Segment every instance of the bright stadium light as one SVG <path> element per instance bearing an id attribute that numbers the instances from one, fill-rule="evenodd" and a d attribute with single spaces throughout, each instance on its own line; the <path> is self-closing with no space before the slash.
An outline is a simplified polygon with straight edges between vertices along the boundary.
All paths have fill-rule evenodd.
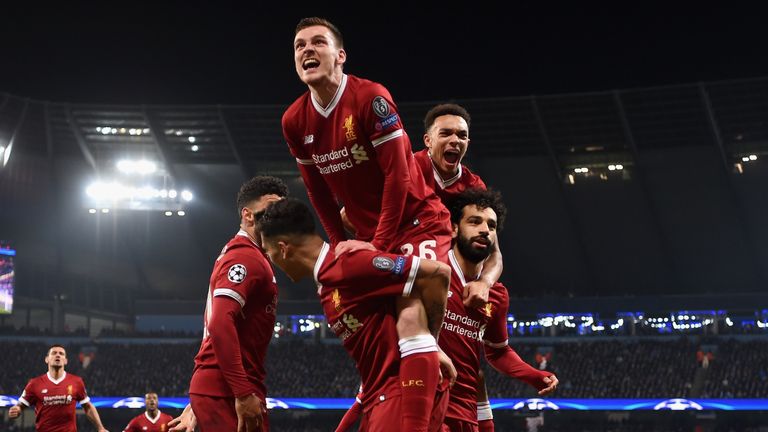
<path id="1" fill-rule="evenodd" d="M 164 215 L 167 216 L 172 216 L 173 214 L 173 212 L 169 211 L 165 211 Z"/>
<path id="2" fill-rule="evenodd" d="M 180 209 L 177 213 L 178 216 L 184 216 L 186 215 L 185 211 L 181 210 Z"/>
<path id="3" fill-rule="evenodd" d="M 98 211 L 94 208 L 90 208 L 92 209 L 89 209 L 89 212 L 90 214 L 94 214 Z"/>
<path id="4" fill-rule="evenodd" d="M 188 139 L 189 143 L 195 143 L 196 141 L 196 137 L 194 136 L 189 136 Z"/>
<path id="5" fill-rule="evenodd" d="M 181 193 L 181 198 L 187 202 L 192 201 L 193 197 L 193 193 L 188 190 L 183 190 Z"/>
<path id="6" fill-rule="evenodd" d="M 105 214 L 109 213 L 109 208 L 103 208 L 102 207 L 101 212 Z"/>
<path id="7" fill-rule="evenodd" d="M 199 150 L 199 146 L 197 145 L 193 145 L 190 147 L 191 151 L 196 152 Z"/>
<path id="8" fill-rule="evenodd" d="M 133 174 L 146 175 L 154 173 L 157 169 L 157 164 L 154 162 L 142 159 L 137 161 L 129 160 L 121 160 L 117 162 L 117 166 L 118 170 L 124 173 L 129 174 Z"/>
<path id="9" fill-rule="evenodd" d="M 174 189 L 172 189 L 168 191 L 168 197 L 172 199 L 176 198 L 178 194 L 176 190 Z"/>

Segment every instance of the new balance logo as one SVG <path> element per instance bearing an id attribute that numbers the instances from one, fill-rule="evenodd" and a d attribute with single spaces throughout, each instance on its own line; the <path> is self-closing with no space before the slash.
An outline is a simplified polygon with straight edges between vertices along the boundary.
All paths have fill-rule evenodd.
<path id="1" fill-rule="evenodd" d="M 305 145 L 313 143 L 314 139 L 314 135 L 312 134 L 310 135 L 305 136 L 303 142 Z"/>
<path id="2" fill-rule="evenodd" d="M 367 153 L 363 147 L 355 143 L 350 149 L 351 153 L 357 164 L 359 164 L 365 161 L 369 160 Z"/>

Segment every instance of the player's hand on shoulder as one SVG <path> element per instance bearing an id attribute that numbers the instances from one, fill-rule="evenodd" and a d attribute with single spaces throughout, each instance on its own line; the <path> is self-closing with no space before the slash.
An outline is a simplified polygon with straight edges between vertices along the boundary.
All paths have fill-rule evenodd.
<path id="1" fill-rule="evenodd" d="M 543 380 L 547 385 L 547 387 L 543 389 L 538 392 L 539 395 L 544 396 L 552 394 L 556 389 L 559 383 L 558 378 L 553 374 L 548 377 L 544 377 Z"/>
<path id="2" fill-rule="evenodd" d="M 467 283 L 464 288 L 463 296 L 464 300 L 464 305 L 471 308 L 480 308 L 485 307 L 489 299 L 490 285 L 483 281 L 479 280 L 475 280 Z"/>
<path id="3" fill-rule="evenodd" d="M 367 250 L 376 251 L 377 249 L 369 242 L 365 242 L 357 240 L 346 240 L 338 243 L 335 249 L 335 255 L 339 256 L 343 254 L 360 250 Z"/>

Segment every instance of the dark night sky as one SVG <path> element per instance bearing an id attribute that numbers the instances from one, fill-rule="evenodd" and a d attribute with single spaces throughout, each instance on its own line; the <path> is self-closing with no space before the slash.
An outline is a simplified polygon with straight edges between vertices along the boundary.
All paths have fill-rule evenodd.
<path id="1" fill-rule="evenodd" d="M 517 6 L 481 8 L 467 1 L 464 7 L 450 6 L 416 9 L 391 2 L 366 2 L 366 12 L 345 1 L 343 6 L 280 6 L 264 6 L 263 2 L 209 4 L 196 1 L 157 1 L 153 2 L 61 2 L 50 8 L 36 2 L 22 6 L 3 6 L 0 30 L 0 91 L 43 100 L 82 102 L 159 103 L 288 104 L 304 89 L 293 71 L 291 42 L 295 25 L 302 16 L 321 15 L 333 20 L 344 32 L 348 54 L 347 72 L 384 83 L 397 101 L 437 100 L 589 91 L 753 77 L 768 75 L 768 31 L 759 10 L 721 10 L 697 5 L 695 10 L 647 9 L 604 9 L 560 8 L 553 4 L 534 9 Z"/>

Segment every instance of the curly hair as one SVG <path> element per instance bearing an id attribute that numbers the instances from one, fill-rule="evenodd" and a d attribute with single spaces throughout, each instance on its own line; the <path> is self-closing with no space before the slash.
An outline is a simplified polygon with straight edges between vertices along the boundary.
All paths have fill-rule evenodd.
<path id="1" fill-rule="evenodd" d="M 288 188 L 284 181 L 277 177 L 262 175 L 254 177 L 242 184 L 237 195 L 237 201 L 238 215 L 242 214 L 242 209 L 252 202 L 259 199 L 265 195 L 274 194 L 285 198 L 288 194 Z"/>
<path id="2" fill-rule="evenodd" d="M 269 238 L 273 238 L 278 236 L 295 235 L 309 235 L 315 233 L 315 223 L 313 215 L 308 206 L 300 200 L 293 198 L 287 198 L 269 205 L 259 220 L 259 229 L 263 236 Z"/>
<path id="3" fill-rule="evenodd" d="M 497 215 L 497 226 L 496 230 L 500 232 L 503 226 L 507 210 L 503 202 L 501 194 L 497 191 L 490 189 L 471 188 L 465 190 L 454 198 L 450 206 L 451 222 L 458 225 L 462 218 L 464 208 L 469 205 L 476 205 L 479 209 L 492 208 Z"/>

